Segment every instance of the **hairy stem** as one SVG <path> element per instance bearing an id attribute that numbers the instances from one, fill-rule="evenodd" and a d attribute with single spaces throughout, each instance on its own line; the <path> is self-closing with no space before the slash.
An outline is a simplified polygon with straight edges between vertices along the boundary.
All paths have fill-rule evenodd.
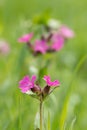
<path id="1" fill-rule="evenodd" d="M 40 104 L 40 130 L 42 130 L 43 121 L 42 117 L 43 119 L 42 114 L 42 107 L 43 101 L 42 103 L 42 99 L 41 97 Z"/>

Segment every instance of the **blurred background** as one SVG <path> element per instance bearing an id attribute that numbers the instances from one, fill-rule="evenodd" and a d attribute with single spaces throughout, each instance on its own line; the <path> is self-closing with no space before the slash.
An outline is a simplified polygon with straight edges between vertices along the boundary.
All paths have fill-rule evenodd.
<path id="1" fill-rule="evenodd" d="M 36 63 L 37 59 L 35 58 L 29 53 L 26 54 L 26 61 L 23 60 L 25 56 L 26 51 L 23 46 L 17 42 L 18 37 L 25 33 L 29 32 L 29 27 L 30 23 L 29 20 L 33 19 L 38 20 L 38 15 L 42 15 L 44 11 L 46 15 L 50 12 L 52 18 L 58 19 L 63 23 L 67 25 L 74 30 L 76 35 L 74 39 L 68 41 L 64 48 L 59 52 L 53 55 L 51 59 L 52 63 L 49 65 L 48 72 L 51 75 L 52 79 L 58 79 L 61 83 L 61 87 L 56 90 L 48 99 L 45 103 L 46 122 L 50 114 L 51 120 L 50 118 L 51 126 L 51 130 L 86 130 L 87 128 L 87 88 L 87 24 L 87 1 L 85 0 L 81 1 L 77 0 L 48 0 L 40 1 L 42 0 L 0 0 L 0 41 L 7 42 L 9 45 L 9 51 L 8 55 L 0 54 L 0 130 L 34 130 L 34 123 L 38 120 L 35 121 L 35 116 L 38 110 L 38 102 L 27 95 L 21 93 L 18 87 L 18 80 L 26 74 L 30 74 L 34 72 L 37 73 L 34 67 L 39 67 Z"/>

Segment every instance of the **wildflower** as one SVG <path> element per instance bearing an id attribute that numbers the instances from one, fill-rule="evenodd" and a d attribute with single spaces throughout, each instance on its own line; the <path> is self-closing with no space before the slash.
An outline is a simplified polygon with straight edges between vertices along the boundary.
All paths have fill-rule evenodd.
<path id="1" fill-rule="evenodd" d="M 71 29 L 64 25 L 62 25 L 59 30 L 60 34 L 65 38 L 73 38 L 75 35 L 73 31 Z"/>
<path id="2" fill-rule="evenodd" d="M 62 36 L 58 34 L 54 34 L 52 40 L 52 44 L 51 48 L 56 51 L 58 51 L 62 49 L 64 45 L 64 40 L 63 36 Z"/>
<path id="3" fill-rule="evenodd" d="M 28 33 L 30 34 L 26 34 L 19 38 L 18 41 L 18 42 L 22 43 L 23 42 L 28 43 L 26 42 L 30 42 L 31 38 L 33 37 L 33 33 Z"/>
<path id="4" fill-rule="evenodd" d="M 67 42 L 67 39 L 72 38 L 76 35 L 75 34 L 74 31 L 70 29 L 70 28 L 65 25 L 62 25 L 60 21 L 58 21 L 55 19 L 51 19 L 47 20 L 46 24 L 42 24 L 42 26 L 40 26 L 40 29 L 37 30 L 40 31 L 41 28 L 41 34 L 39 33 L 39 37 L 41 38 L 37 39 L 38 35 L 38 33 L 36 33 L 36 40 L 35 38 L 33 44 L 31 41 L 32 36 L 33 38 L 33 33 L 26 34 L 19 38 L 18 41 L 18 42 L 23 43 L 21 42 L 25 42 L 28 47 L 28 48 L 34 56 L 37 56 L 39 54 L 54 53 L 52 52 L 60 51 L 64 46 L 65 42 Z"/>
<path id="5" fill-rule="evenodd" d="M 0 53 L 3 54 L 8 54 L 10 51 L 10 47 L 8 43 L 6 41 L 2 40 L 0 42 Z"/>
<path id="6" fill-rule="evenodd" d="M 23 93 L 25 93 L 30 90 L 32 90 L 30 89 L 34 87 L 34 83 L 36 79 L 36 76 L 34 74 L 30 80 L 30 77 L 28 75 L 24 77 L 19 83 L 19 87 Z"/>
<path id="7" fill-rule="evenodd" d="M 48 46 L 45 40 L 37 40 L 35 41 L 34 50 L 35 52 L 39 52 L 43 54 L 45 54 L 48 48 Z"/>
<path id="8" fill-rule="evenodd" d="M 45 80 L 48 86 L 55 86 L 55 87 L 60 85 L 60 82 L 58 80 L 52 81 L 51 80 L 50 76 L 45 75 L 43 79 Z"/>
<path id="9" fill-rule="evenodd" d="M 36 93 L 37 97 L 42 96 L 43 100 L 45 97 L 45 96 L 49 95 L 51 87 L 53 86 L 56 87 L 60 85 L 60 82 L 57 80 L 56 80 L 52 82 L 50 78 L 50 76 L 45 75 L 43 78 L 46 82 L 47 85 L 42 89 L 38 83 L 37 85 L 36 81 L 35 83 L 36 77 L 34 74 L 30 80 L 30 77 L 28 75 L 26 76 L 20 81 L 19 82 L 19 88 L 20 88 L 22 93 L 26 93 L 26 94 L 30 93 L 30 91 L 34 93 Z"/>

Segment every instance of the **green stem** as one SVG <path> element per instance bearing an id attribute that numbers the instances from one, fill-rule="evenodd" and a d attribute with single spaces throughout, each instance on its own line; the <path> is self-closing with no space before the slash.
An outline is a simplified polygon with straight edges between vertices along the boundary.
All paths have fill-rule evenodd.
<path id="1" fill-rule="evenodd" d="M 42 99 L 41 97 L 40 104 L 40 130 L 42 130 L 43 121 L 42 118 L 42 107 L 43 101 L 42 103 Z"/>

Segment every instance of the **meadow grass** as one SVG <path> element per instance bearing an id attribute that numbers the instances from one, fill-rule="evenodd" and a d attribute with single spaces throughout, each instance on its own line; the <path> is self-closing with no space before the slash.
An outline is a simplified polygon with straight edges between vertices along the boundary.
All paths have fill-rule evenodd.
<path id="1" fill-rule="evenodd" d="M 67 1 L 61 0 L 62 1 L 56 0 L 43 0 L 45 1 L 37 0 L 31 0 L 33 1 L 27 0 L 0 0 L 0 38 L 6 39 L 10 43 L 11 51 L 9 55 L 5 57 L 0 56 L 0 130 L 33 130 L 34 126 L 35 116 L 39 108 L 38 107 L 39 102 L 33 99 L 27 95 L 22 94 L 18 88 L 18 80 L 26 74 L 31 74 L 28 67 L 26 64 L 27 62 L 29 66 L 34 66 L 38 67 L 36 61 L 39 59 L 35 59 L 31 54 L 27 52 L 25 47 L 17 42 L 18 37 L 25 32 L 30 31 L 26 22 L 31 19 L 39 14 L 41 14 L 45 11 L 51 12 L 51 17 L 58 19 L 63 23 L 67 24 L 69 26 L 74 30 L 76 35 L 74 39 L 68 41 L 68 42 L 62 50 L 51 57 L 51 64 L 49 65 L 48 72 L 53 79 L 60 79 L 61 85 L 48 99 L 45 103 L 46 125 L 46 130 L 87 130 L 87 99 L 86 95 L 87 91 L 87 33 L 86 35 L 87 29 L 87 1 L 85 0 L 81 1 L 77 0 L 65 0 Z M 25 56 L 26 60 L 24 61 Z M 43 57 L 44 59 L 47 57 Z"/>

